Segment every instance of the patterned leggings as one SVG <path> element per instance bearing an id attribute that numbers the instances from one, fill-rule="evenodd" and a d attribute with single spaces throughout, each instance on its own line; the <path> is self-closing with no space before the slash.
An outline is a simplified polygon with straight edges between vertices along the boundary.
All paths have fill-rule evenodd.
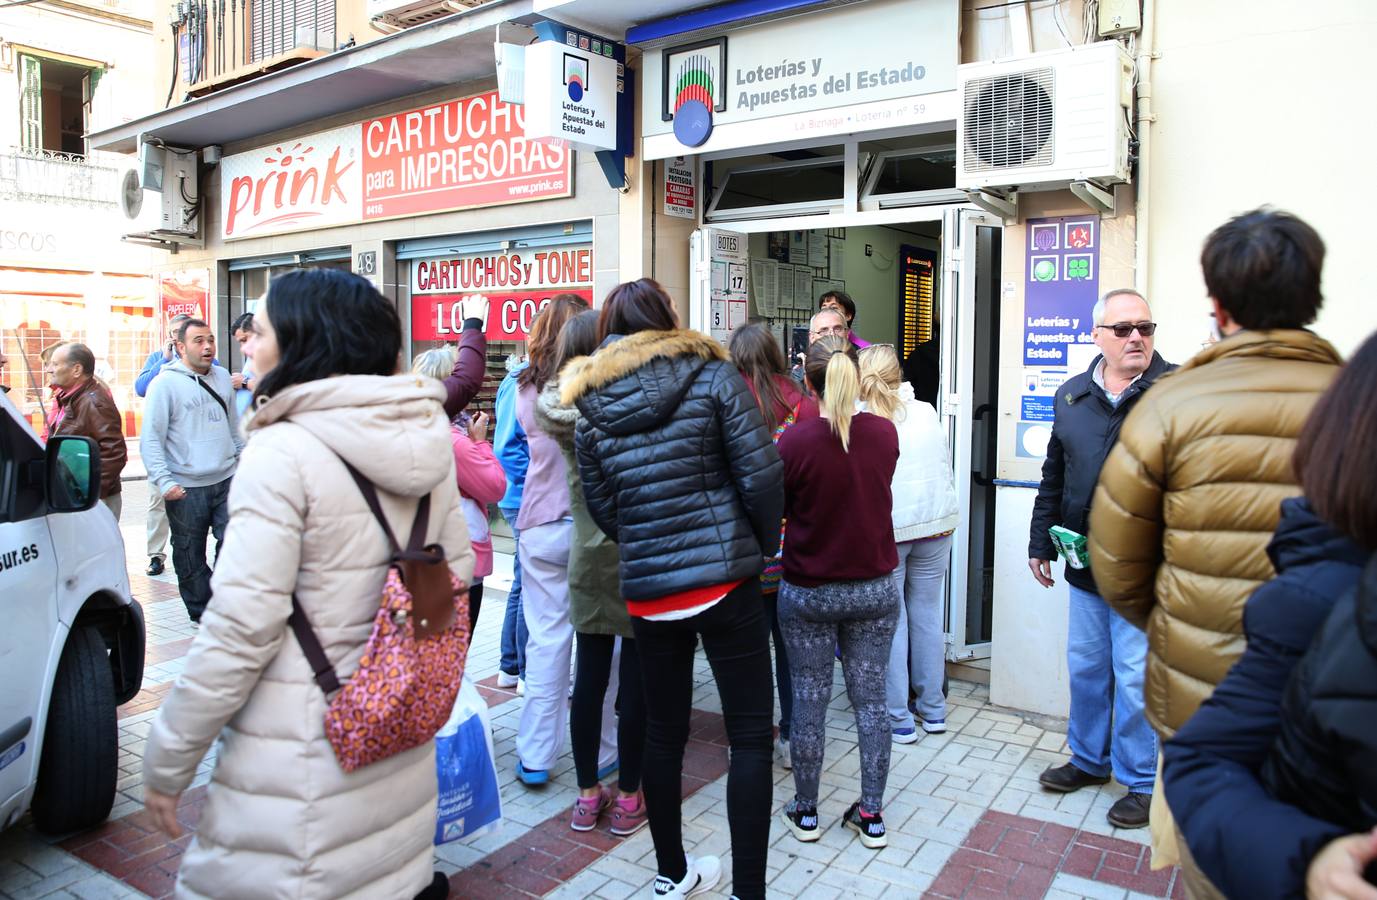
<path id="1" fill-rule="evenodd" d="M 800 587 L 783 580 L 779 593 L 779 618 L 787 649 L 793 684 L 793 719 L 791 727 L 791 748 L 797 801 L 807 805 L 817 805 L 825 739 L 825 718 L 832 691 L 834 650 L 839 645 L 848 695 L 855 711 L 861 756 L 862 806 L 867 812 L 881 812 L 890 761 L 891 729 L 886 704 L 885 679 L 898 613 L 898 594 L 891 575 L 870 580 L 832 583 L 815 588 Z"/>

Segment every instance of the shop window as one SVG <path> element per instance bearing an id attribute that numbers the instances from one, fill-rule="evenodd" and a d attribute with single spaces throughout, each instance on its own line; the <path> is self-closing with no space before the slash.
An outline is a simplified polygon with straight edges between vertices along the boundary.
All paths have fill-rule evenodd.
<path id="1" fill-rule="evenodd" d="M 924 143 L 917 146 L 891 147 L 866 147 L 868 161 L 862 181 L 861 204 L 862 209 L 879 209 L 913 205 L 961 202 L 965 200 L 964 194 L 956 189 L 956 148 L 953 135 L 937 136 L 923 137 Z"/>
<path id="2" fill-rule="evenodd" d="M 103 69 L 30 54 L 19 54 L 20 101 L 20 144 L 23 149 L 35 152 L 45 151 L 83 157 L 87 154 L 86 134 L 88 130 L 93 96 Z"/>
<path id="3" fill-rule="evenodd" d="M 726 172 L 717 183 L 705 217 L 711 221 L 725 221 L 778 216 L 784 214 L 799 215 L 822 214 L 841 207 L 845 192 L 844 157 L 839 155 L 743 166 Z"/>

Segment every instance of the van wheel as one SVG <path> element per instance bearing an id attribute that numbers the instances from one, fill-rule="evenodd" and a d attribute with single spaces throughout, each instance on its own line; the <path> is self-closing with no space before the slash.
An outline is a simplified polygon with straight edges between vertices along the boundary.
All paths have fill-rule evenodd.
<path id="1" fill-rule="evenodd" d="M 37 783 L 31 809 L 36 826 L 43 832 L 60 833 L 86 829 L 106 820 L 112 807 L 116 786 L 118 745 L 113 679 L 107 650 L 98 629 L 84 626 L 71 632 L 60 660 L 48 714 Z"/>

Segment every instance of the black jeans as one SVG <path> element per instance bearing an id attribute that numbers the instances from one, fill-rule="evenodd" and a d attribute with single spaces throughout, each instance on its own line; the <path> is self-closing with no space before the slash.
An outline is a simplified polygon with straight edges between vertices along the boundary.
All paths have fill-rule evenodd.
<path id="1" fill-rule="evenodd" d="M 718 687 L 730 748 L 727 802 L 733 861 L 733 894 L 745 900 L 765 897 L 765 878 L 773 784 L 772 761 L 772 733 L 773 691 L 768 631 L 758 578 L 750 577 L 710 609 L 690 618 L 676 621 L 654 621 L 633 617 L 645 688 L 647 732 L 643 785 L 659 873 L 680 882 L 688 872 L 681 832 L 681 787 L 684 750 L 689 736 L 695 648 L 699 634 Z"/>
<path id="2" fill-rule="evenodd" d="M 774 651 L 775 676 L 780 710 L 779 735 L 785 741 L 790 741 L 793 706 L 792 680 L 787 648 L 779 623 L 778 608 L 778 590 L 764 593 L 764 604 L 769 622 Z"/>
<path id="3" fill-rule="evenodd" d="M 575 636 L 577 645 L 574 686 L 570 715 L 571 742 L 578 786 L 586 790 L 597 784 L 598 756 L 600 751 L 604 701 L 609 684 L 616 636 L 578 632 Z M 619 666 L 617 741 L 619 758 L 618 788 L 629 794 L 636 792 L 641 784 L 646 732 L 646 713 L 637 642 L 623 638 Z"/>
<path id="4" fill-rule="evenodd" d="M 198 623 L 211 598 L 211 567 L 207 562 L 207 535 L 212 533 L 216 541 L 216 557 L 228 522 L 227 500 L 231 478 L 214 485 L 184 488 L 186 496 L 179 500 L 166 500 L 165 505 L 170 530 L 174 570 L 178 578 L 179 590 L 190 619 Z"/>
<path id="5" fill-rule="evenodd" d="M 481 580 L 468 589 L 468 620 L 470 628 L 470 640 L 476 630 L 476 625 L 481 607 L 483 592 L 483 584 Z"/>

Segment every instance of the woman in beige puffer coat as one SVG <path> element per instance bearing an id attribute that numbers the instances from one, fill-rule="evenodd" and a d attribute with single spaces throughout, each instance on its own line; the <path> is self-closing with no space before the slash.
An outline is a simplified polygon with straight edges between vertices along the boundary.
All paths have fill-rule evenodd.
<path id="1" fill-rule="evenodd" d="M 385 514 L 399 538 L 405 541 L 420 496 L 432 495 L 428 541 L 443 545 L 453 572 L 467 584 L 475 565 L 459 503 L 442 385 L 415 375 L 338 373 L 396 371 L 401 335 L 395 312 L 364 280 L 343 272 L 294 272 L 273 281 L 263 313 L 255 317 L 256 410 L 246 425 L 249 438 L 229 495 L 230 521 L 212 582 L 213 596 L 180 676 L 149 732 L 143 765 L 149 811 L 165 830 L 177 831 L 169 816 L 209 747 L 219 737 L 219 754 L 195 838 L 183 858 L 176 891 L 179 897 L 411 898 L 431 884 L 437 784 L 432 742 L 345 774 L 323 734 L 327 702 L 287 622 L 294 591 L 342 681 L 353 675 L 371 632 L 388 568 L 389 544 L 339 458 L 346 459 L 376 485 Z"/>

